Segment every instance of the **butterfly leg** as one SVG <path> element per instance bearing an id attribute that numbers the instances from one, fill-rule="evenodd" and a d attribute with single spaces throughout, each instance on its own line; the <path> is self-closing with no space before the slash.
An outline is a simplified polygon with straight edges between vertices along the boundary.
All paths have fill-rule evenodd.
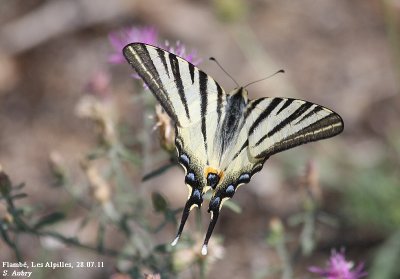
<path id="1" fill-rule="evenodd" d="M 195 207 L 200 207 L 203 201 L 202 195 L 202 191 L 196 188 L 192 188 L 189 184 L 189 188 L 190 186 L 191 192 L 183 210 L 182 218 L 180 224 L 176 237 L 171 244 L 172 246 L 176 245 L 180 237 L 191 210 Z"/>

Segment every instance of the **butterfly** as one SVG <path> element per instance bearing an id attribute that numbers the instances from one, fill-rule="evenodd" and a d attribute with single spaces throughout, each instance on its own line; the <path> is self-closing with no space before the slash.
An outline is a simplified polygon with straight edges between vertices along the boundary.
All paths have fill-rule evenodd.
<path id="1" fill-rule="evenodd" d="M 218 219 L 223 203 L 234 196 L 239 186 L 248 183 L 254 174 L 262 169 L 265 162 L 271 155 L 306 143 L 334 136 L 342 132 L 344 127 L 343 120 L 337 113 L 320 105 L 298 99 L 274 97 L 266 97 L 252 100 L 248 98 L 248 90 L 239 86 L 227 94 L 213 78 L 189 62 L 174 54 L 157 47 L 142 43 L 131 43 L 124 47 L 123 52 L 125 57 L 153 94 L 175 124 L 175 142 L 178 160 L 185 171 L 185 183 L 189 189 L 189 195 L 183 210 L 182 217 L 176 237 L 171 244 L 176 245 L 180 237 L 190 212 L 195 207 L 201 207 L 204 194 L 211 189 L 212 193 L 208 208 L 211 218 L 202 248 L 202 254 L 206 256 L 208 243 Z"/>

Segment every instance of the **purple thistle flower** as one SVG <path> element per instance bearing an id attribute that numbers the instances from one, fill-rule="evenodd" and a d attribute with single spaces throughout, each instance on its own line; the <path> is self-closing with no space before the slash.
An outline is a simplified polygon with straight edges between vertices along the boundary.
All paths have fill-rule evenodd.
<path id="1" fill-rule="evenodd" d="M 180 40 L 176 42 L 175 45 L 172 45 L 168 42 L 170 41 L 165 41 L 164 46 L 162 46 L 162 48 L 183 58 L 191 63 L 195 65 L 198 65 L 201 61 L 201 60 L 197 55 L 196 51 L 192 51 L 187 53 L 185 45 L 181 44 Z"/>
<path id="2" fill-rule="evenodd" d="M 197 66 L 201 61 L 201 59 L 197 57 L 196 51 L 187 52 L 185 46 L 178 41 L 173 46 L 167 41 L 163 44 L 158 44 L 158 34 L 155 28 L 151 27 L 147 27 L 139 28 L 131 27 L 133 28 L 126 28 L 122 30 L 110 33 L 109 36 L 109 40 L 115 52 L 109 55 L 108 60 L 110 63 L 117 64 L 125 63 L 125 59 L 123 55 L 122 51 L 125 46 L 130 43 L 137 42 L 144 43 L 160 47 L 183 58 L 188 61 Z M 136 79 L 141 79 L 137 73 L 133 73 L 131 76 Z M 144 83 L 144 87 L 147 88 L 147 87 Z"/>
<path id="3" fill-rule="evenodd" d="M 362 263 L 358 264 L 353 270 L 354 263 L 350 261 L 346 261 L 344 253 L 344 249 L 339 253 L 334 250 L 333 249 L 330 259 L 328 263 L 328 267 L 326 268 L 313 267 L 309 267 L 309 271 L 320 275 L 327 279 L 358 279 L 366 276 L 367 274 L 364 270 L 363 272 L 364 264 Z"/>
<path id="4" fill-rule="evenodd" d="M 162 48 L 181 57 L 195 65 L 198 65 L 201 61 L 201 59 L 197 57 L 197 53 L 195 51 L 187 52 L 186 47 L 179 40 L 173 46 L 166 40 L 164 44 L 160 44 L 157 42 L 158 34 L 155 28 L 151 27 L 136 28 L 132 27 L 133 28 L 126 28 L 122 30 L 110 33 L 109 36 L 109 40 L 114 50 L 114 53 L 110 54 L 108 60 L 111 63 L 116 64 L 120 64 L 125 62 L 125 58 L 123 57 L 122 50 L 127 44 L 135 42 L 139 42 L 161 47 Z"/>
<path id="5" fill-rule="evenodd" d="M 110 54 L 108 60 L 110 63 L 117 64 L 125 63 L 125 59 L 122 53 L 123 48 L 128 44 L 134 42 L 140 42 L 148 44 L 157 45 L 157 39 L 158 35 L 156 29 L 152 27 L 144 27 L 142 28 L 126 28 L 120 31 L 113 32 L 109 34 L 109 40 L 114 50 L 114 53 Z"/>

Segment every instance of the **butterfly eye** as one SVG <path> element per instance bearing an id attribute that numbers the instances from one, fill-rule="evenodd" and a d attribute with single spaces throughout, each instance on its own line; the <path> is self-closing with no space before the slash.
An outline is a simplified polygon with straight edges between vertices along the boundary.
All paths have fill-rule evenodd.
<path id="1" fill-rule="evenodd" d="M 240 184 L 248 183 L 250 180 L 250 174 L 246 173 L 242 174 L 241 174 L 239 178 L 237 183 Z"/>
<path id="2" fill-rule="evenodd" d="M 213 188 L 214 190 L 217 185 L 220 179 L 219 175 L 214 173 L 209 173 L 207 176 L 207 184 Z"/>

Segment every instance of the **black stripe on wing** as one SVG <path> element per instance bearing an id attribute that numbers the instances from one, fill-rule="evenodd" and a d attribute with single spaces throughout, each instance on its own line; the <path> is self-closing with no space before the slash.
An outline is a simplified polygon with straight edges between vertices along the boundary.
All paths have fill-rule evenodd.
<path id="1" fill-rule="evenodd" d="M 165 70 L 169 78 L 170 78 L 169 70 L 167 64 L 166 58 L 165 56 L 166 52 L 158 48 L 157 47 L 157 52 L 163 64 Z"/>
<path id="2" fill-rule="evenodd" d="M 313 103 L 305 102 L 291 114 L 286 118 L 284 119 L 270 131 L 258 140 L 255 146 L 259 146 L 264 140 L 271 137 L 275 134 L 280 131 L 285 127 L 290 124 L 295 120 L 305 113 L 308 109 L 314 105 Z M 297 122 L 298 123 L 314 114 L 312 112 L 315 110 L 311 110 L 311 112 L 307 113 L 304 117 Z M 293 101 L 295 99 L 289 99 Z"/>
<path id="3" fill-rule="evenodd" d="M 190 63 L 188 63 L 189 71 L 191 79 L 192 84 L 194 84 L 194 81 L 195 69 L 194 65 Z"/>
<path id="4" fill-rule="evenodd" d="M 245 110 L 244 120 L 246 120 L 251 113 L 259 103 L 260 103 L 267 98 L 260 98 L 255 100 L 254 100 L 250 102 L 248 107 L 246 111 Z"/>
<path id="5" fill-rule="evenodd" d="M 280 131 L 289 124 L 291 123 L 303 114 L 312 106 L 313 106 L 313 103 L 306 102 L 303 104 L 295 111 L 281 122 L 272 129 L 266 136 L 266 137 L 270 137 L 274 135 L 276 133 Z"/>
<path id="6" fill-rule="evenodd" d="M 295 99 L 290 98 L 288 99 L 287 99 L 281 108 L 277 111 L 276 115 L 278 115 L 290 105 L 294 100 Z"/>
<path id="7" fill-rule="evenodd" d="M 239 128 L 241 131 L 246 124 L 249 116 L 259 103 L 260 103 L 267 98 L 261 98 L 251 101 L 248 105 L 248 106 L 244 112 L 244 116 Z"/>
<path id="8" fill-rule="evenodd" d="M 331 111 L 331 113 L 302 129 L 273 144 L 271 148 L 262 152 L 254 157 L 261 158 L 266 156 L 270 156 L 279 152 L 310 142 L 332 137 L 342 132 L 344 128 L 344 124 L 342 118 L 337 114 Z"/>
<path id="9" fill-rule="evenodd" d="M 240 154 L 244 149 L 248 147 L 249 143 L 249 141 L 247 138 L 246 140 L 243 144 L 239 150 L 239 151 L 236 152 L 232 159 L 233 162 Z"/>
<path id="10" fill-rule="evenodd" d="M 316 107 L 308 113 L 305 115 L 295 123 L 294 123 L 295 125 L 298 124 L 306 119 L 307 119 L 313 115 L 314 115 L 320 111 L 323 110 L 323 107 L 318 105 L 316 105 Z"/>
<path id="11" fill-rule="evenodd" d="M 201 131 L 203 136 L 206 153 L 207 153 L 207 139 L 206 122 L 206 118 L 208 102 L 208 96 L 207 89 L 208 77 L 203 71 L 199 71 L 199 91 L 201 103 L 200 111 L 201 117 Z"/>
<path id="12" fill-rule="evenodd" d="M 189 111 L 182 80 L 179 67 L 179 63 L 177 58 L 175 54 L 169 53 L 169 56 L 170 64 L 173 74 L 175 83 L 178 90 L 178 93 L 180 97 L 181 101 L 184 106 L 187 118 L 190 119 Z"/>
<path id="13" fill-rule="evenodd" d="M 281 98 L 274 98 L 267 107 L 259 116 L 254 122 L 250 128 L 249 131 L 249 136 L 253 134 L 255 130 L 260 124 L 262 122 L 266 119 L 277 106 L 281 103 L 283 99 Z"/>
<path id="14" fill-rule="evenodd" d="M 147 48 L 145 44 L 139 43 L 134 43 L 126 46 L 123 50 L 124 55 L 128 61 L 145 83 L 151 90 L 164 109 L 174 122 L 178 125 L 180 125 L 178 117 L 169 98 L 165 88 L 160 80 L 159 74 L 155 66 Z"/>
<path id="15" fill-rule="evenodd" d="M 218 118 L 217 120 L 219 125 L 221 118 L 222 112 L 223 94 L 223 90 L 219 85 L 218 83 L 214 81 L 217 88 L 217 111 Z"/>

